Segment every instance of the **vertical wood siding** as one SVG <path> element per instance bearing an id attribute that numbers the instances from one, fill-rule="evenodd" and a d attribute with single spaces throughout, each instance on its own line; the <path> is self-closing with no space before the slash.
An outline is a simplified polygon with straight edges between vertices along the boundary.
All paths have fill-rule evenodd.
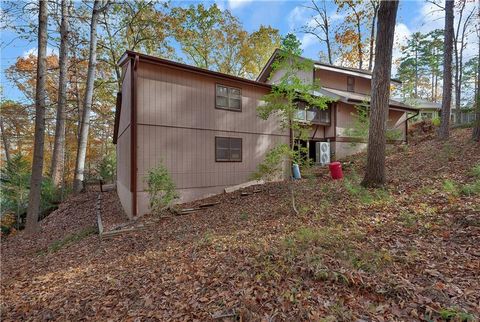
<path id="1" fill-rule="evenodd" d="M 124 80 L 122 84 L 122 102 L 121 111 L 116 149 L 117 157 L 117 192 L 123 207 L 127 214 L 127 215 L 131 216 L 131 206 L 132 192 L 130 191 L 131 185 L 131 126 L 130 122 L 131 108 L 131 80 L 130 63 L 128 62 L 126 67 Z"/>
<path id="2" fill-rule="evenodd" d="M 266 121 L 261 120 L 257 115 L 256 109 L 268 89 L 230 80 L 225 80 L 205 75 L 200 75 L 163 66 L 140 62 L 138 70 L 137 95 L 137 127 L 138 131 L 137 160 L 137 190 L 141 199 L 145 197 L 145 176 L 149 170 L 162 162 L 167 168 L 180 192 L 186 189 L 203 189 L 233 185 L 247 181 L 270 149 L 283 142 L 288 142 L 288 134 L 279 127 L 278 118 L 274 117 Z M 215 136 L 242 138 L 242 162 L 215 162 Z M 217 83 L 242 89 L 242 112 L 215 109 L 215 89 Z M 144 200 L 139 200 L 139 213 L 146 212 L 143 208 Z"/>

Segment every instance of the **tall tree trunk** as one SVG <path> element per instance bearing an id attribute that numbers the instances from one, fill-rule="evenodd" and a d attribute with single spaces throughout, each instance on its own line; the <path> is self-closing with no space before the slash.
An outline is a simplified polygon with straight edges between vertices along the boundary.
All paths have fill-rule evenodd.
<path id="1" fill-rule="evenodd" d="M 35 123 L 34 145 L 32 169 L 32 173 L 30 183 L 29 201 L 28 205 L 26 223 L 26 233 L 31 234 L 39 230 L 38 220 L 40 209 L 41 188 L 43 168 L 44 150 L 45 118 L 46 96 L 46 77 L 47 63 L 46 59 L 47 43 L 47 23 L 48 25 L 47 1 L 39 0 L 39 13 L 38 42 L 37 72 L 36 79 L 36 91 L 35 104 L 36 108 Z"/>
<path id="2" fill-rule="evenodd" d="M 385 168 L 386 132 L 390 92 L 390 84 L 392 60 L 393 42 L 398 6 L 399 1 L 382 1 L 379 8 L 378 17 L 377 33 L 375 51 L 375 62 L 372 77 L 372 92 L 368 146 L 366 172 L 361 185 L 374 187 L 383 185 L 386 181 Z"/>
<path id="3" fill-rule="evenodd" d="M 439 127 L 438 137 L 443 140 L 447 139 L 449 136 L 450 114 L 451 107 L 452 85 L 452 53 L 453 47 L 454 25 L 453 27 L 454 19 L 454 0 L 447 0 L 445 7 L 445 20 L 444 53 L 443 80 L 442 105 L 442 112 L 440 128 Z"/>
<path id="4" fill-rule="evenodd" d="M 361 26 L 361 21 L 359 16 L 357 13 L 357 24 L 358 40 L 357 44 L 359 59 L 359 69 L 362 69 L 363 67 L 363 52 L 362 45 Z"/>
<path id="5" fill-rule="evenodd" d="M 5 156 L 7 163 L 10 162 L 10 143 L 6 134 L 5 135 L 5 131 L 3 122 L 3 118 L 0 114 L 0 128 L 2 139 L 3 144 L 4 146 Z"/>
<path id="6" fill-rule="evenodd" d="M 480 58 L 477 62 L 477 77 L 475 95 L 475 99 L 474 99 L 476 119 L 474 125 L 472 132 L 472 139 L 475 141 L 480 142 Z M 478 47 L 478 57 L 480 57 L 480 31 L 480 26 L 477 25 Z M 480 0 L 478 0 L 477 3 L 477 21 L 480 21 Z"/>
<path id="7" fill-rule="evenodd" d="M 90 121 L 90 116 L 92 104 L 96 64 L 96 59 L 97 37 L 96 32 L 99 16 L 102 10 L 101 5 L 103 1 L 95 0 L 92 13 L 90 29 L 90 40 L 89 59 L 87 75 L 87 81 L 86 85 L 83 109 L 82 118 L 80 129 L 78 144 L 74 182 L 73 186 L 74 192 L 79 192 L 83 189 L 84 171 L 87 147 Z"/>
<path id="8" fill-rule="evenodd" d="M 57 187 L 62 183 L 64 167 L 65 141 L 65 113 L 67 97 L 67 79 L 68 57 L 68 39 L 69 25 L 68 16 L 69 0 L 61 0 L 61 17 L 60 35 L 61 37 L 59 59 L 59 84 L 57 104 L 57 109 L 55 135 L 51 167 L 51 176 L 55 186 Z"/>
<path id="9" fill-rule="evenodd" d="M 378 2 L 375 0 L 371 0 L 371 4 L 373 9 L 373 13 L 372 22 L 370 33 L 370 48 L 369 61 L 368 70 L 371 71 L 373 67 L 374 48 L 375 40 L 375 33 L 376 21 L 378 13 Z"/>

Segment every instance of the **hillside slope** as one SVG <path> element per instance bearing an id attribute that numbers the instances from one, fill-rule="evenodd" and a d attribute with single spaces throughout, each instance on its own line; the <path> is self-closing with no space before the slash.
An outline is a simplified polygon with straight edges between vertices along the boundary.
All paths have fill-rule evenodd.
<path id="1" fill-rule="evenodd" d="M 300 215 L 295 217 L 290 210 L 288 188 L 284 183 L 267 184 L 259 191 L 242 197 L 241 192 L 209 198 L 219 204 L 194 214 L 165 218 L 143 230 L 102 241 L 88 229 L 94 225 L 96 196 L 93 192 L 72 198 L 42 224 L 43 229 L 38 242 L 19 234 L 2 242 L 2 321 L 55 319 L 59 320 L 128 320 L 136 318 L 143 320 L 254 320 L 285 321 L 300 320 L 353 321 L 357 320 L 398 321 L 456 319 L 478 320 L 480 313 L 480 197 L 478 190 L 480 171 L 480 145 L 469 141 L 469 131 L 455 129 L 452 139 L 445 143 L 427 140 L 404 147 L 398 147 L 389 153 L 387 163 L 389 177 L 387 190 L 363 190 L 358 184 L 363 170 L 363 156 L 357 156 L 345 165 L 346 180 L 333 182 L 324 174 L 297 182 L 296 186 Z M 104 196 L 103 212 L 120 212 L 113 193 Z"/>

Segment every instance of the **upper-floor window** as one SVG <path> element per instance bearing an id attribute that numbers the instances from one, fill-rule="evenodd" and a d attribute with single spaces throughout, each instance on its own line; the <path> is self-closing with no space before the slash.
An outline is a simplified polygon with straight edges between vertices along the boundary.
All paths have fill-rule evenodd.
<path id="1" fill-rule="evenodd" d="M 308 106 L 305 102 L 300 102 L 297 103 L 298 108 L 294 117 L 296 121 L 305 122 L 319 124 L 330 124 L 330 108 L 323 110 L 316 108 L 312 108 Z"/>
<path id="2" fill-rule="evenodd" d="M 355 78 L 352 76 L 347 76 L 347 91 L 352 92 L 356 91 L 355 90 Z"/>
<path id="3" fill-rule="evenodd" d="M 226 85 L 216 84 L 216 108 L 226 109 L 236 111 L 242 111 L 242 104 L 241 89 L 239 88 L 224 86 Z"/>
<path id="4" fill-rule="evenodd" d="M 242 138 L 222 137 L 215 137 L 215 160 L 218 162 L 224 161 L 237 162 L 242 162 Z"/>

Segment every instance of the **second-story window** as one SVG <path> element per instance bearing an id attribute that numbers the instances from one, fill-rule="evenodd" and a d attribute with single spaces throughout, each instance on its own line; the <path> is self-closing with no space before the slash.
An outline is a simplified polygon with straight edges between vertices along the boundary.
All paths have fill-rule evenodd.
<path id="1" fill-rule="evenodd" d="M 347 91 L 352 92 L 356 91 L 355 90 L 355 78 L 352 76 L 347 76 Z"/>
<path id="2" fill-rule="evenodd" d="M 216 108 L 226 109 L 236 111 L 242 111 L 242 103 L 241 90 L 240 88 L 230 87 L 219 84 L 216 84 Z"/>
<path id="3" fill-rule="evenodd" d="M 305 102 L 299 101 L 297 104 L 298 108 L 295 113 L 294 118 L 296 121 L 308 123 L 328 125 L 330 124 L 330 107 L 324 110 L 309 107 Z"/>

